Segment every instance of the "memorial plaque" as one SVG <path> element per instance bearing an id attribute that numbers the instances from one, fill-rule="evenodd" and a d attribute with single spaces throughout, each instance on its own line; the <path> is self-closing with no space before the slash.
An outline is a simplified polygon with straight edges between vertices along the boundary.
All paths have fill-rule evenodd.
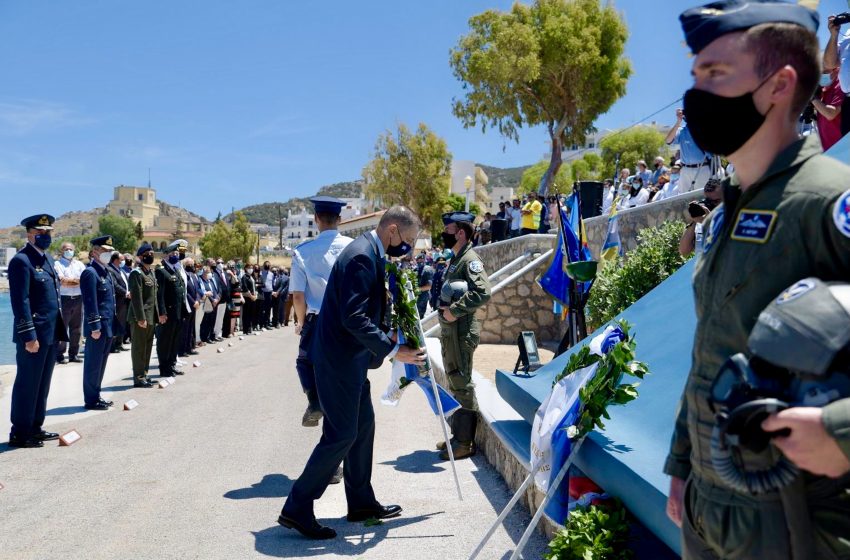
<path id="1" fill-rule="evenodd" d="M 132 410 L 138 406 L 139 406 L 139 403 L 134 399 L 130 399 L 124 403 L 124 407 L 122 408 L 126 411 L 128 411 Z"/>
<path id="2" fill-rule="evenodd" d="M 72 430 L 60 436 L 59 441 L 59 446 L 69 446 L 75 443 L 81 439 L 81 435 L 76 430 Z"/>
<path id="3" fill-rule="evenodd" d="M 158 380 L 158 387 L 161 389 L 167 388 L 170 385 L 165 378 Z"/>
<path id="4" fill-rule="evenodd" d="M 200 367 L 201 363 L 200 361 L 196 361 L 191 365 L 196 368 Z"/>
<path id="5" fill-rule="evenodd" d="M 224 353 L 224 348 L 218 348 L 217 351 L 219 353 Z"/>
<path id="6" fill-rule="evenodd" d="M 174 377 L 170 377 L 166 378 L 166 380 L 169 385 L 173 385 L 176 381 L 176 378 Z"/>

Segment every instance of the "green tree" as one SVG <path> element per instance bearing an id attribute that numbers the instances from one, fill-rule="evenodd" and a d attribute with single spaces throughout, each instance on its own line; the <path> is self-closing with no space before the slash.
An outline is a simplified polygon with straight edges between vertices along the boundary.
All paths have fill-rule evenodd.
<path id="1" fill-rule="evenodd" d="M 632 128 L 616 132 L 602 139 L 599 144 L 601 149 L 602 167 L 602 173 L 605 178 L 613 177 L 617 158 L 619 157 L 619 168 L 627 167 L 634 173 L 638 160 L 645 160 L 650 166 L 655 157 L 661 156 L 666 158 L 669 152 L 664 140 L 664 135 L 652 126 L 637 126 Z"/>
<path id="2" fill-rule="evenodd" d="M 466 200 L 465 197 L 455 193 L 449 193 L 447 201 L 442 212 L 459 211 L 465 211 Z M 478 217 L 483 216 L 480 206 L 476 203 L 470 201 L 469 210 L 471 213 Z M 430 231 L 435 231 L 439 234 L 443 227 Z"/>
<path id="3" fill-rule="evenodd" d="M 138 221 L 135 226 L 135 236 L 137 241 L 139 241 L 143 239 L 144 234 L 142 225 L 141 221 Z"/>
<path id="4" fill-rule="evenodd" d="M 573 181 L 593 181 L 601 179 L 603 166 L 601 157 L 595 153 L 589 152 L 584 154 L 581 158 L 572 162 L 571 177 Z"/>
<path id="5" fill-rule="evenodd" d="M 632 72 L 630 63 L 623 55 L 628 30 L 621 16 L 609 2 L 603 6 L 599 0 L 536 0 L 531 6 L 516 2 L 509 12 L 488 10 L 469 19 L 470 30 L 450 53 L 450 63 L 456 77 L 462 82 L 465 93 L 463 100 L 454 99 L 453 112 L 467 128 L 480 125 L 484 132 L 488 126 L 497 128 L 503 137 L 517 141 L 519 127 L 545 125 L 550 136 L 552 151 L 551 158 L 538 190 L 545 195 L 562 165 L 561 153 L 564 145 L 583 144 L 597 116 L 607 111 L 615 101 L 624 95 L 627 81 Z"/>
<path id="6" fill-rule="evenodd" d="M 137 236 L 136 225 L 133 220 L 127 217 L 106 214 L 99 217 L 98 221 L 99 231 L 100 235 L 110 235 L 113 239 L 113 245 L 115 249 L 121 252 L 133 252 L 136 247 Z"/>
<path id="7" fill-rule="evenodd" d="M 48 251 L 49 254 L 54 255 L 60 255 L 62 244 L 67 242 L 71 243 L 75 246 L 78 256 L 84 260 L 86 259 L 90 248 L 90 240 L 97 235 L 76 235 L 72 236 L 65 236 L 53 238 L 51 245 Z M 26 241 L 22 241 L 18 247 L 23 247 L 26 243 Z"/>
<path id="8" fill-rule="evenodd" d="M 550 161 L 543 160 L 531 166 L 524 171 L 521 177 L 518 190 L 518 194 L 534 193 L 538 191 L 542 179 L 550 165 Z M 561 193 L 565 193 L 570 192 L 572 183 L 571 169 L 569 164 L 562 164 L 554 180 L 551 185 L 551 190 Z"/>
<path id="9" fill-rule="evenodd" d="M 248 220 L 242 212 L 237 211 L 234 216 L 234 221 L 231 227 L 222 220 L 216 220 L 211 231 L 200 240 L 199 245 L 204 258 L 216 258 L 220 257 L 227 260 L 240 258 L 246 263 L 257 246 L 257 236 L 250 229 Z"/>
<path id="10" fill-rule="evenodd" d="M 375 149 L 374 157 L 364 169 L 365 193 L 368 198 L 381 201 L 384 206 L 399 204 L 407 205 L 419 215 L 425 228 L 432 232 L 442 229 L 441 216 L 448 200 L 451 171 L 451 155 L 445 142 L 421 122 L 414 134 L 403 124 L 399 124 L 396 135 L 388 131 L 379 137 Z"/>

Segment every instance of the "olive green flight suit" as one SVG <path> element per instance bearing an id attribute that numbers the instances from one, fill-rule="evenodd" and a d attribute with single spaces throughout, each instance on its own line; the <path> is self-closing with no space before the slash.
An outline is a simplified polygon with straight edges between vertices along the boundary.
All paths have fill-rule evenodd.
<path id="1" fill-rule="evenodd" d="M 685 558 L 768 558 L 772 560 L 792 557 L 788 524 L 803 507 L 787 513 L 778 493 L 756 496 L 739 493 L 726 486 L 711 464 L 710 439 L 715 419 L 708 402 L 710 388 L 723 362 L 733 354 L 747 351 L 747 340 L 760 312 L 788 286 L 811 275 L 826 281 L 850 281 L 850 222 L 844 219 L 850 212 L 850 167 L 821 154 L 821 145 L 816 135 L 796 142 L 780 153 L 762 178 L 743 193 L 737 186 L 734 176 L 724 182 L 724 204 L 713 212 L 704 227 L 706 247 L 696 266 L 694 285 L 697 319 L 692 366 L 680 405 L 670 452 L 664 469 L 667 474 L 687 480 L 683 518 L 683 552 Z M 835 480 L 804 473 L 800 487 L 800 499 L 809 509 L 801 518 L 811 526 L 808 537 L 815 559 L 850 558 L 850 547 L 845 539 L 850 539 L 850 476 Z M 850 457 L 850 398 L 825 406 L 824 424 Z M 745 455 L 748 467 L 769 463 L 769 457 Z"/>
<path id="2" fill-rule="evenodd" d="M 153 269 L 144 270 L 141 266 L 132 270 L 129 276 L 128 287 L 131 296 L 127 321 L 131 329 L 131 356 L 133 368 L 134 384 L 142 384 L 147 378 L 154 337 L 155 329 L 160 314 L 157 301 L 157 283 Z M 147 325 L 144 329 L 138 325 L 138 321 L 147 321 Z"/>
<path id="3" fill-rule="evenodd" d="M 481 261 L 469 242 L 452 260 L 444 277 L 444 285 L 453 281 L 462 280 L 468 284 L 468 290 L 460 299 L 449 306 L 449 310 L 458 320 L 447 323 L 440 312 L 441 341 L 443 362 L 453 396 L 459 401 L 463 408 L 472 411 L 476 410 L 474 387 L 471 377 L 473 354 L 478 345 L 480 336 L 480 323 L 474 313 L 490 299 L 490 283 Z"/>

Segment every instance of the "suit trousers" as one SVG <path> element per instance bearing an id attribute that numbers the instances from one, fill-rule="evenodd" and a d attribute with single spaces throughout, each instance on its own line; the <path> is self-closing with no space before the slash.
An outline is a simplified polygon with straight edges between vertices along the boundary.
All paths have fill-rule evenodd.
<path id="1" fill-rule="evenodd" d="M 61 296 L 61 307 L 62 317 L 68 330 L 68 338 L 69 342 L 56 342 L 56 353 L 55 357 L 58 359 L 64 356 L 66 349 L 68 350 L 68 357 L 71 358 L 77 357 L 80 344 L 82 324 L 82 296 Z"/>
<path id="2" fill-rule="evenodd" d="M 194 326 L 196 309 L 193 309 L 182 317 L 181 336 L 178 354 L 187 355 L 194 347 Z"/>
<path id="3" fill-rule="evenodd" d="M 205 314 L 203 310 L 203 303 L 197 308 L 199 309 L 194 310 L 193 320 L 194 326 L 194 338 L 196 343 L 202 342 L 204 338 L 201 338 L 201 325 Z"/>
<path id="4" fill-rule="evenodd" d="M 284 304 L 283 315 L 283 322 L 284 326 L 288 326 L 293 310 L 293 301 L 291 293 L 287 298 Z M 296 320 L 297 323 L 297 317 Z"/>
<path id="5" fill-rule="evenodd" d="M 215 337 L 221 337 L 222 335 L 223 324 L 226 310 L 226 304 L 222 301 L 216 306 L 215 311 L 215 320 L 213 332 Z"/>
<path id="6" fill-rule="evenodd" d="M 16 356 L 17 372 L 13 387 L 11 407 L 11 431 L 10 435 L 25 438 L 30 437 L 40 432 L 45 418 L 46 410 L 46 404 L 56 359 L 56 353 L 54 344 L 40 344 L 38 352 L 32 354 L 26 350 L 23 342 L 17 342 L 16 347 Z"/>
<path id="7" fill-rule="evenodd" d="M 130 324 L 131 336 L 131 353 L 134 383 L 140 383 L 146 380 L 149 368 L 155 331 L 155 326 L 149 323 L 145 329 L 141 327 L 135 321 Z"/>
<path id="8" fill-rule="evenodd" d="M 216 320 L 216 313 L 214 309 L 213 311 L 204 314 L 200 327 L 200 332 L 201 340 L 208 343 L 214 336 L 214 328 Z"/>
<path id="9" fill-rule="evenodd" d="M 181 330 L 181 320 L 169 317 L 165 324 L 158 325 L 156 334 L 157 340 L 157 354 L 159 365 L 159 374 L 162 376 L 172 376 L 175 368 L 177 353 L 177 347 Z"/>
<path id="10" fill-rule="evenodd" d="M 107 362 L 112 345 L 112 339 L 102 336 L 96 340 L 90 337 L 87 338 L 84 350 L 83 393 L 85 404 L 92 405 L 97 403 L 100 398 L 100 393 L 104 374 Z"/>
<path id="11" fill-rule="evenodd" d="M 120 349 L 122 342 L 126 336 L 125 333 L 128 329 L 127 322 L 127 318 L 129 307 L 128 303 L 125 301 L 117 301 L 118 297 L 116 293 L 116 307 L 115 314 L 116 320 L 114 324 L 116 325 L 113 335 L 112 349 L 116 350 Z"/>
<path id="12" fill-rule="evenodd" d="M 277 301 L 276 298 L 272 298 L 272 292 L 263 292 L 263 300 L 261 312 L 260 322 L 260 326 L 266 328 L 271 327 L 271 318 L 272 304 Z"/>
<path id="13" fill-rule="evenodd" d="M 308 522 L 314 518 L 313 502 L 322 496 L 342 460 L 346 498 L 349 511 L 375 508 L 379 506 L 371 484 L 375 422 L 370 393 L 370 383 L 367 378 L 362 385 L 347 380 L 357 376 L 356 372 L 339 371 L 341 366 L 320 362 L 315 364 L 317 384 L 320 402 L 324 415 L 321 438 L 311 455 L 301 476 L 295 481 L 283 508 L 283 513 L 303 522 Z"/>

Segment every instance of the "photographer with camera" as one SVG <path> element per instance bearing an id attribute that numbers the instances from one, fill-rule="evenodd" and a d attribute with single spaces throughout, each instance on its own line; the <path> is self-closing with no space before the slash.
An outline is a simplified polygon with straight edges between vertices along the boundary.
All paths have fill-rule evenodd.
<path id="1" fill-rule="evenodd" d="M 817 113 L 816 119 L 818 131 L 824 151 L 827 150 L 842 138 L 841 125 L 842 105 L 846 97 L 842 90 L 838 78 L 839 68 L 830 69 L 822 76 L 820 86 L 812 101 L 812 106 Z"/>
<path id="2" fill-rule="evenodd" d="M 714 179 L 710 179 L 703 189 L 704 198 L 699 201 L 693 201 L 689 203 L 687 211 L 690 221 L 680 239 L 679 246 L 679 254 L 684 257 L 694 253 L 698 255 L 702 254 L 704 235 L 703 225 L 704 221 L 709 215 L 722 201 L 721 181 Z"/>
<path id="3" fill-rule="evenodd" d="M 819 139 L 798 137 L 797 121 L 816 86 L 821 69 L 817 13 L 794 3 L 728 0 L 688 10 L 680 16 L 686 40 L 695 56 L 693 64 L 694 86 L 684 96 L 684 111 L 690 132 L 701 149 L 728 158 L 736 172 L 723 181 L 723 203 L 704 220 L 704 254 L 697 260 L 693 279 L 697 321 L 691 369 L 680 405 L 664 472 L 672 476 L 667 507 L 669 517 L 681 526 L 684 559 L 748 558 L 842 558 L 850 554 L 846 539 L 850 529 L 846 444 L 838 444 L 850 428 L 850 399 L 840 399 L 823 408 L 795 404 L 767 422 L 766 429 L 785 424 L 788 432 L 765 434 L 759 424 L 773 409 L 758 406 L 756 415 L 742 416 L 719 381 L 740 378 L 733 373 L 747 368 L 725 367 L 731 357 L 748 351 L 751 333 L 762 317 L 768 326 L 778 323 L 761 312 L 791 285 L 810 277 L 830 281 L 850 279 L 850 190 L 846 190 L 850 168 L 822 154 Z M 733 418 L 745 418 L 763 444 L 757 451 L 728 450 L 737 427 L 723 420 L 728 406 Z M 803 342 L 779 346 L 782 351 L 799 359 L 819 355 Z M 779 376 L 773 380 L 774 392 L 790 391 Z M 780 472 L 774 469 L 781 449 L 789 450 Z M 819 465 L 808 472 L 793 472 Z"/>
<path id="4" fill-rule="evenodd" d="M 841 26 L 850 22 L 850 12 L 828 16 L 828 27 L 830 36 L 823 54 L 823 67 L 829 71 L 837 69 L 840 88 L 845 95 L 841 108 L 841 114 L 840 129 L 842 137 L 850 131 L 850 92 L 850 30 L 846 30 L 843 35 L 839 38 Z"/>

